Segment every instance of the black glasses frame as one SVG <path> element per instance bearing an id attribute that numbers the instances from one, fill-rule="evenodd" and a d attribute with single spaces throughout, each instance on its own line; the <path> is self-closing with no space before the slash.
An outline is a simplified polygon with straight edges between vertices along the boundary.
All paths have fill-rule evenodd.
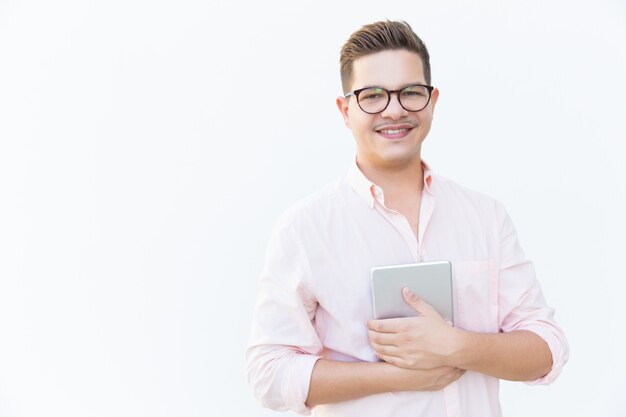
<path id="1" fill-rule="evenodd" d="M 431 99 L 432 93 L 434 86 L 422 84 L 412 84 L 401 89 L 393 90 L 389 90 L 381 87 L 375 86 L 371 86 L 355 90 L 346 94 L 343 98 L 347 98 L 353 95 L 355 96 L 358 104 L 362 111 L 368 114 L 377 114 L 383 112 L 388 106 L 391 100 L 391 95 L 396 92 L 398 99 L 399 103 L 404 110 L 411 112 L 418 112 L 422 110 L 427 107 Z M 387 102 L 385 106 L 380 111 L 374 112 L 369 112 L 363 109 L 360 103 L 359 96 L 361 92 L 372 88 L 376 88 L 385 91 L 387 94 Z M 410 110 L 405 107 L 402 103 L 400 92 L 406 89 L 417 86 L 424 87 L 428 90 L 428 99 L 425 105 L 421 109 L 415 110 Z"/>

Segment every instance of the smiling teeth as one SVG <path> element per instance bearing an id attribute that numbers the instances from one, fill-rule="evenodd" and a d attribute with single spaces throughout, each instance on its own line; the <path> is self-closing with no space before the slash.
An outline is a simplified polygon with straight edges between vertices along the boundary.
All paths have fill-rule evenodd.
<path id="1" fill-rule="evenodd" d="M 404 132 L 408 130 L 409 129 L 398 129 L 394 130 L 382 130 L 379 132 L 386 134 L 396 134 Z"/>

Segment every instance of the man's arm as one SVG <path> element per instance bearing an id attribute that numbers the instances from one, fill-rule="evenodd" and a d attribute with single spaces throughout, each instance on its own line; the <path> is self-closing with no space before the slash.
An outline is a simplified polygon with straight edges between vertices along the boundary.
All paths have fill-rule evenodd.
<path id="1" fill-rule="evenodd" d="M 313 369 L 306 405 L 311 408 L 316 405 L 340 402 L 386 392 L 426 390 L 438 390 L 443 388 L 460 377 L 466 371 L 450 367 L 443 367 L 427 370 L 415 370 L 397 367 L 385 362 L 342 362 L 319 359 Z"/>
<path id="2" fill-rule="evenodd" d="M 515 381 L 531 381 L 543 377 L 552 369 L 552 356 L 548 345 L 541 337 L 530 331 L 521 330 L 508 333 L 489 334 L 468 332 L 461 332 L 458 352 L 450 358 L 450 362 L 463 369 L 476 371 L 503 379 Z"/>
<path id="3" fill-rule="evenodd" d="M 373 320 L 368 323 L 370 339 L 375 350 L 382 359 L 394 365 L 410 369 L 426 369 L 447 366 L 476 371 L 504 379 L 523 381 L 530 381 L 546 375 L 552 367 L 552 355 L 547 343 L 537 335 L 532 332 L 524 330 L 493 334 L 475 333 L 451 327 L 433 308 L 407 289 L 402 292 L 406 302 L 418 312 L 419 317 L 382 320 Z"/>

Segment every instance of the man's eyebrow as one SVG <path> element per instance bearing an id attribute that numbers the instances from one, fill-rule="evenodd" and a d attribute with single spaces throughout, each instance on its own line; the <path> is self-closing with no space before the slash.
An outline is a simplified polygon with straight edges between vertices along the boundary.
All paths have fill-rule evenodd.
<path id="1" fill-rule="evenodd" d="M 364 86 L 354 90 L 359 90 L 371 88 L 385 88 L 380 85 L 366 85 Z"/>
<path id="2" fill-rule="evenodd" d="M 418 81 L 414 82 L 413 82 L 402 84 L 398 89 L 400 90 L 410 86 L 417 85 L 428 85 L 424 82 Z M 367 85 L 359 88 L 359 89 L 376 88 L 380 88 L 389 90 L 393 90 L 380 85 L 376 85 L 372 84 L 373 85 Z"/>
<path id="3" fill-rule="evenodd" d="M 401 89 L 411 86 L 416 85 L 428 85 L 424 82 L 418 81 L 417 82 L 413 82 L 402 85 L 400 88 Z"/>

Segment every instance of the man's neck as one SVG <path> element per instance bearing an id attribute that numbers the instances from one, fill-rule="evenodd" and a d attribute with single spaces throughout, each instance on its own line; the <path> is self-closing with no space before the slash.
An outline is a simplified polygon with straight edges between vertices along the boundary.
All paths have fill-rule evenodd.
<path id="1" fill-rule="evenodd" d="M 421 158 L 418 156 L 405 164 L 401 164 L 384 166 L 367 163 L 367 161 L 360 161 L 357 155 L 357 165 L 364 175 L 371 181 L 382 188 L 385 194 L 385 199 L 391 198 L 396 199 L 402 196 L 420 195 L 423 188 L 423 172 Z"/>

